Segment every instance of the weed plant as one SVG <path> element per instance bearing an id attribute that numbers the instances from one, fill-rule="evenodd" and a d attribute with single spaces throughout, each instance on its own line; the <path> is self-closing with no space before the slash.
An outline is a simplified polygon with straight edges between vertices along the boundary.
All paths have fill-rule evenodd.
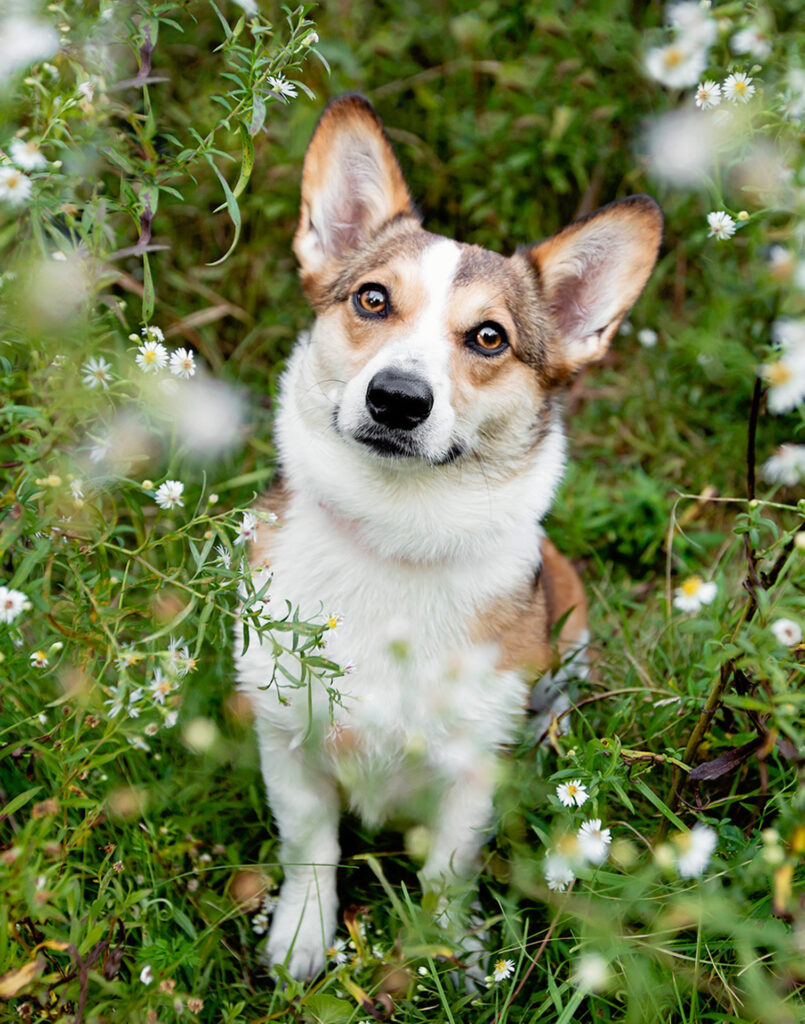
<path id="1" fill-rule="evenodd" d="M 800 1 L 646 4 L 536 0 L 425 5 L 406 0 L 281 9 L 266 0 L 65 0 L 50 4 L 0 0 L 0 985 L 0 1020 L 34 1022 L 411 1022 L 792 1022 L 805 1020 L 805 787 L 802 776 L 805 537 L 803 522 L 805 355 L 805 74 Z M 525 735 L 500 784 L 497 826 L 483 854 L 477 926 L 490 953 L 487 982 L 465 985 L 462 951 L 434 926 L 415 879 L 422 832 L 371 834 L 347 819 L 340 884 L 345 919 L 325 974 L 304 985 L 258 962 L 281 872 L 247 713 L 232 688 L 232 627 L 242 593 L 247 637 L 256 629 L 264 588 L 243 558 L 257 520 L 248 508 L 277 472 L 270 425 L 277 378 L 296 335 L 308 322 L 291 255 L 302 156 L 323 103 L 349 88 L 367 93 L 383 117 L 429 228 L 507 253 L 609 200 L 645 190 L 659 198 L 667 221 L 659 267 L 610 355 L 571 386 L 566 402 L 573 456 L 548 531 L 582 567 L 591 605 L 594 677 L 540 744 Z M 336 701 L 341 671 L 323 652 L 332 609 L 306 623 L 292 609 L 268 634 L 299 666 L 285 684 L 325 688 Z"/>

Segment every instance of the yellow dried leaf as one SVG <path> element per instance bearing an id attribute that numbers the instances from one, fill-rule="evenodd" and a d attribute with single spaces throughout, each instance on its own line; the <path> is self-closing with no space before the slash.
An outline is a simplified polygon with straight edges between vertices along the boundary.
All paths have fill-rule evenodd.
<path id="1" fill-rule="evenodd" d="M 7 1000 L 16 996 L 42 973 L 46 964 L 44 958 L 38 957 L 21 968 L 8 972 L 0 977 L 0 998 Z"/>

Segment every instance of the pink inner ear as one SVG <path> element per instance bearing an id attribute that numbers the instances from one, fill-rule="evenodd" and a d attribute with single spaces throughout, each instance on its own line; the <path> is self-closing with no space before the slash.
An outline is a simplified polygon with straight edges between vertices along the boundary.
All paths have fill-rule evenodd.
<path id="1" fill-rule="evenodd" d="M 334 205 L 330 213 L 330 219 L 328 234 L 329 245 L 336 254 L 341 254 L 344 250 L 358 245 L 363 234 L 363 229 L 367 213 L 366 205 L 355 195 L 344 195 L 339 203 Z"/>

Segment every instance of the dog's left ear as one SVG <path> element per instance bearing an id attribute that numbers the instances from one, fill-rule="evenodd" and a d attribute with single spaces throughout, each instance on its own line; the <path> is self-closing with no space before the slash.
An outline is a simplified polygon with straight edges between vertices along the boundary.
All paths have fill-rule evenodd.
<path id="1" fill-rule="evenodd" d="M 556 349 L 552 355 L 552 371 L 561 378 L 602 357 L 623 318 L 639 296 L 655 264 L 662 236 L 663 219 L 658 204 L 648 196 L 638 195 L 611 204 L 577 221 L 526 253 L 539 279 L 541 293 L 558 336 Z"/>
<path id="2" fill-rule="evenodd" d="M 303 279 L 315 277 L 330 261 L 338 259 L 372 238 L 387 221 L 402 215 L 417 216 L 404 178 L 378 116 L 369 102 L 358 94 L 348 94 L 338 98 L 328 106 L 319 121 L 305 156 L 302 179 L 300 220 L 294 240 L 294 250 L 300 263 Z"/>

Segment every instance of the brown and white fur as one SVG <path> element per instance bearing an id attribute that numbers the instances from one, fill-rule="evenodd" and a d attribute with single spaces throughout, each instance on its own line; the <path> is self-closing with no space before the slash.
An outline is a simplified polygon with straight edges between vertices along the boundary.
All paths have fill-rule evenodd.
<path id="1" fill-rule="evenodd" d="M 566 454 L 560 407 L 563 386 L 576 369 L 601 357 L 653 268 L 661 236 L 661 215 L 654 201 L 642 195 L 617 202 L 577 222 L 541 244 L 508 257 L 424 231 L 393 153 L 372 106 L 350 94 L 331 103 L 320 120 L 304 160 L 301 217 L 294 243 L 306 295 L 317 316 L 312 328 L 297 344 L 282 380 L 277 432 L 283 477 L 263 505 L 279 517 L 276 525 L 261 524 L 253 552 L 258 587 L 271 577 L 267 613 L 281 618 L 291 606 L 305 619 L 340 618 L 327 640 L 327 656 L 352 669 L 338 683 L 343 698 L 331 708 L 324 686 L 294 688 L 275 673 L 271 644 L 255 639 L 236 655 L 239 684 L 252 702 L 268 799 L 280 833 L 284 880 L 266 954 L 299 978 L 319 972 L 336 927 L 339 816 L 342 799 L 372 826 L 414 806 L 428 806 L 429 852 L 420 874 L 424 887 L 447 892 L 454 881 L 471 876 L 491 816 L 497 761 L 527 711 L 531 683 L 555 661 L 550 629 L 563 618 L 559 655 L 584 647 L 587 637 L 586 605 L 580 579 L 540 528 L 559 482 Z M 385 315 L 359 306 L 357 295 L 366 284 L 386 295 Z M 478 326 L 491 323 L 508 344 L 493 352 L 477 346 Z M 548 706 L 554 695 L 544 681 L 536 702 Z"/>

